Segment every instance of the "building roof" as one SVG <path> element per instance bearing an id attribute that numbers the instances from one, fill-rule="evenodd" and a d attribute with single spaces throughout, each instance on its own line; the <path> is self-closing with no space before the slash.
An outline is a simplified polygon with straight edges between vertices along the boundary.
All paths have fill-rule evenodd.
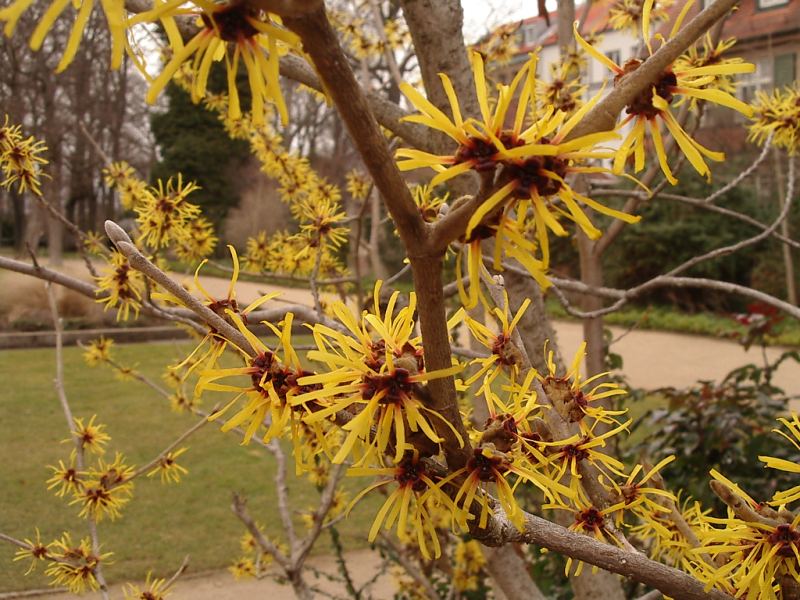
<path id="1" fill-rule="evenodd" d="M 727 18 L 723 32 L 724 37 L 735 37 L 741 42 L 800 31 L 800 0 L 789 0 L 787 4 L 773 8 L 763 9 L 758 7 L 759 0 L 741 0 L 738 9 Z M 549 46 L 557 43 L 557 27 L 558 11 L 553 11 L 548 14 L 551 24 L 547 26 L 545 16 L 535 16 L 522 20 L 520 24 L 520 33 L 527 27 L 533 27 L 536 32 L 536 40 L 526 42 L 523 36 L 519 48 L 519 52 L 528 52 L 539 46 Z M 586 32 L 601 33 L 608 29 L 609 13 L 613 2 L 609 0 L 588 3 L 589 13 L 586 17 L 582 30 Z M 678 1 L 670 8 L 670 20 L 659 28 L 664 35 L 669 29 L 669 23 L 684 5 L 684 1 Z M 580 20 L 588 4 L 584 3 L 576 7 L 576 19 Z M 687 17 L 690 18 L 700 12 L 702 2 L 697 1 Z"/>
<path id="2" fill-rule="evenodd" d="M 791 0 L 785 5 L 773 8 L 765 9 L 758 8 L 758 0 L 741 0 L 738 9 L 727 18 L 722 32 L 725 37 L 733 36 L 742 42 L 752 39 L 757 39 L 800 30 L 800 0 Z"/>
<path id="3" fill-rule="evenodd" d="M 554 11 L 547 13 L 551 24 L 547 26 L 545 16 L 536 16 L 527 18 L 521 21 L 520 32 L 527 26 L 533 26 L 540 30 L 536 41 L 526 44 L 523 38 L 519 48 L 523 52 L 532 51 L 535 47 L 553 45 L 557 43 L 557 29 L 558 11 Z M 583 31 L 599 33 L 606 30 L 608 26 L 609 9 L 612 2 L 605 0 L 588 3 L 589 13 L 584 22 Z M 576 19 L 580 21 L 587 7 L 587 3 L 576 6 L 575 11 Z"/>

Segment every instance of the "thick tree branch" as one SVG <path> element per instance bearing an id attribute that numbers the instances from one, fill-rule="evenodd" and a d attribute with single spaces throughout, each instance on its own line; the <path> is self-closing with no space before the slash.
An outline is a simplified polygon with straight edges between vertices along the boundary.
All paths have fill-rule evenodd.
<path id="1" fill-rule="evenodd" d="M 421 246 L 426 234 L 424 222 L 405 182 L 397 168 L 387 142 L 372 113 L 361 88 L 357 82 L 344 53 L 323 9 L 318 9 L 302 17 L 285 19 L 285 24 L 300 36 L 305 50 L 311 58 L 328 95 L 332 98 L 376 186 L 380 192 L 406 246 L 410 251 Z"/>
<path id="2" fill-rule="evenodd" d="M 496 546 L 512 542 L 535 544 L 564 555 L 624 576 L 659 590 L 666 595 L 684 600 L 732 600 L 731 596 L 718 590 L 705 590 L 704 584 L 686 573 L 647 558 L 644 554 L 629 552 L 599 541 L 592 537 L 576 533 L 542 518 L 527 513 L 523 530 L 519 532 L 503 513 L 496 513 L 486 529 L 473 532 L 485 545 Z"/>

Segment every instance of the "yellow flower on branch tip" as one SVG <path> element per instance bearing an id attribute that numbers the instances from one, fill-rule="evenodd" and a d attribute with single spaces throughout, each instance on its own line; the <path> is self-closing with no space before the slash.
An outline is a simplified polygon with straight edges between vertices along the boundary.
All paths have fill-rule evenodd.
<path id="1" fill-rule="evenodd" d="M 754 113 L 753 122 L 750 126 L 749 139 L 762 145 L 771 134 L 773 145 L 786 149 L 791 156 L 795 155 L 800 147 L 800 84 L 796 83 L 783 89 L 776 89 L 771 92 L 757 91 L 754 106 Z"/>
<path id="2" fill-rule="evenodd" d="M 619 128 L 631 122 L 631 128 L 614 156 L 613 173 L 621 174 L 628 156 L 634 154 L 634 172 L 640 172 L 645 166 L 645 140 L 649 132 L 661 170 L 668 181 L 675 186 L 677 182 L 668 164 L 661 128 L 662 123 L 695 170 L 701 175 L 710 176 L 710 171 L 704 159 L 723 161 L 724 154 L 707 149 L 689 136 L 669 110 L 674 100 L 681 97 L 711 102 L 736 110 L 747 116 L 752 116 L 753 108 L 720 89 L 713 89 L 717 77 L 754 72 L 754 64 L 733 61 L 696 67 L 684 62 L 676 61 L 662 72 L 654 83 L 632 101 L 626 108 L 628 116 L 620 123 Z M 635 57 L 620 66 L 586 42 L 580 35 L 575 24 L 574 30 L 576 39 L 583 48 L 615 74 L 615 86 L 627 75 L 636 70 L 644 63 Z M 650 55 L 653 54 L 650 31 L 654 0 L 643 0 L 641 24 L 643 39 Z M 689 0 L 674 21 L 668 40 L 672 38 L 680 28 L 694 1 Z"/>
<path id="3" fill-rule="evenodd" d="M 173 54 L 158 77 L 153 81 L 147 95 L 147 103 L 152 103 L 184 63 L 191 64 L 192 79 L 191 90 L 192 99 L 197 102 L 206 95 L 208 78 L 213 63 L 224 58 L 227 70 L 228 90 L 228 118 L 234 120 L 242 117 L 236 79 L 240 64 L 245 64 L 252 101 L 252 118 L 255 125 L 263 124 L 268 102 L 274 104 L 284 124 L 288 121 L 288 111 L 280 88 L 279 75 L 279 58 L 290 49 L 300 50 L 299 37 L 283 27 L 278 17 L 252 7 L 246 3 L 233 3 L 217 4 L 207 0 L 191 0 L 196 8 L 186 10 L 184 0 L 169 0 L 130 20 L 131 24 L 160 20 L 167 33 Z M 188 13 L 202 20 L 201 30 L 184 46 L 174 17 Z"/>
<path id="4" fill-rule="evenodd" d="M 555 441 L 538 441 L 537 445 L 543 450 L 554 468 L 553 478 L 557 481 L 569 473 L 571 477 L 570 487 L 576 489 L 581 478 L 579 465 L 584 460 L 593 465 L 605 476 L 609 479 L 614 475 L 625 478 L 624 465 L 620 461 L 600 451 L 606 444 L 606 440 L 626 430 L 632 421 L 630 420 L 601 434 L 594 434 L 594 426 L 584 435 L 576 434 L 566 439 Z"/>
<path id="5" fill-rule="evenodd" d="M 644 17 L 644 0 L 615 0 L 612 5 L 609 11 L 609 25 L 615 30 L 629 29 L 635 35 L 641 27 L 642 21 Z M 674 4 L 674 0 L 657 0 L 652 3 L 649 12 L 649 17 L 652 22 L 664 21 L 668 19 L 669 15 L 669 8 Z"/>
<path id="6" fill-rule="evenodd" d="M 123 590 L 125 600 L 164 600 L 169 594 L 165 579 L 152 578 L 152 573 L 148 571 L 144 586 L 140 588 L 138 585 L 128 583 Z"/>
<path id="7" fill-rule="evenodd" d="M 23 541 L 29 546 L 26 548 L 20 548 L 16 550 L 13 562 L 24 560 L 30 560 L 30 564 L 28 569 L 24 575 L 30 574 L 35 568 L 38 562 L 49 558 L 50 554 L 48 547 L 42 543 L 39 529 L 35 528 L 36 533 L 35 540 L 25 538 Z"/>
<path id="8" fill-rule="evenodd" d="M 182 229 L 181 235 L 175 240 L 174 249 L 178 258 L 186 263 L 195 263 L 209 256 L 215 249 L 218 239 L 215 235 L 213 224 L 204 217 L 201 216 L 196 218 L 185 225 Z"/>
<path id="9" fill-rule="evenodd" d="M 372 186 L 371 179 L 366 175 L 355 169 L 347 173 L 346 178 L 346 189 L 353 199 L 358 200 L 365 200 L 367 197 Z"/>
<path id="10" fill-rule="evenodd" d="M 536 393 L 532 388 L 536 372 L 531 369 L 521 383 L 512 382 L 510 386 L 502 386 L 503 398 L 488 386 L 484 386 L 484 395 L 488 409 L 489 416 L 478 440 L 478 447 L 491 447 L 503 456 L 504 461 L 513 466 L 512 472 L 518 476 L 517 485 L 524 481 L 531 483 L 541 490 L 549 502 L 562 503 L 562 496 L 573 497 L 574 491 L 559 483 L 557 479 L 552 478 L 549 469 L 550 460 L 537 446 L 535 442 L 537 435 L 532 429 L 530 420 L 539 416 L 542 406 L 536 403 Z"/>
<path id="11" fill-rule="evenodd" d="M 630 527 L 629 532 L 638 538 L 647 542 L 648 555 L 653 559 L 682 569 L 691 573 L 699 569 L 690 567 L 701 563 L 700 570 L 708 567 L 702 559 L 692 552 L 693 547 L 668 513 L 661 507 L 650 512 L 642 511 L 636 513 L 641 523 Z M 676 502 L 680 515 L 697 538 L 701 538 L 704 532 L 712 526 L 706 521 L 711 509 L 703 510 L 699 502 L 689 499 L 681 504 L 679 497 Z M 707 581 L 706 577 L 701 577 L 702 581 Z"/>
<path id="12" fill-rule="evenodd" d="M 114 340 L 110 338 L 106 338 L 102 335 L 100 338 L 93 340 L 84 348 L 83 357 L 87 365 L 91 367 L 95 366 L 99 363 L 105 362 L 110 359 L 111 349 L 114 344 Z"/>
<path id="13" fill-rule="evenodd" d="M 112 308 L 117 308 L 117 320 L 127 320 L 132 310 L 137 317 L 141 307 L 142 295 L 144 288 L 144 280 L 142 274 L 131 268 L 126 257 L 114 249 L 108 259 L 104 275 L 97 278 L 97 295 L 106 294 L 96 301 L 105 304 L 105 310 Z"/>
<path id="14" fill-rule="evenodd" d="M 152 477 L 160 473 L 161 483 L 178 483 L 183 475 L 188 474 L 188 470 L 176 462 L 178 458 L 189 449 L 184 447 L 176 451 L 170 451 L 160 458 L 158 462 L 147 474 L 148 477 Z"/>
<path id="15" fill-rule="evenodd" d="M 441 196 L 436 193 L 432 186 L 428 185 L 417 185 L 412 189 L 413 198 L 424 221 L 428 223 L 432 223 L 438 218 L 440 209 L 447 201 L 450 194 L 447 191 Z"/>
<path id="16" fill-rule="evenodd" d="M 237 252 L 232 245 L 228 245 L 232 263 L 231 278 L 226 296 L 220 299 L 213 297 L 202 285 L 200 279 L 200 270 L 208 261 L 203 259 L 195 270 L 194 279 L 194 286 L 206 300 L 205 305 L 213 312 L 233 325 L 238 326 L 229 315 L 229 311 L 241 319 L 245 328 L 248 314 L 266 302 L 278 296 L 278 292 L 269 293 L 261 296 L 241 310 L 236 299 L 236 286 L 240 272 L 240 265 Z M 191 353 L 179 364 L 171 368 L 176 371 L 188 366 L 182 377 L 183 381 L 195 370 L 201 367 L 209 369 L 215 366 L 227 347 L 227 340 L 219 335 L 214 328 L 210 326 L 209 331 Z M 171 295 L 159 293 L 155 293 L 152 297 L 176 304 L 183 305 L 180 300 Z"/>
<path id="17" fill-rule="evenodd" d="M 744 59 L 737 57 L 729 57 L 724 55 L 736 44 L 736 38 L 730 38 L 713 43 L 710 32 L 707 32 L 703 40 L 702 46 L 698 43 L 689 47 L 689 49 L 674 62 L 674 70 L 678 72 L 685 72 L 690 69 L 715 65 L 744 64 Z M 732 75 L 722 74 L 720 75 L 711 75 L 712 79 L 703 85 L 708 89 L 718 89 L 728 94 L 735 96 L 736 92 L 736 86 Z M 693 110 L 697 109 L 700 100 L 695 97 L 683 97 L 676 103 L 677 107 L 688 99 Z"/>
<path id="18" fill-rule="evenodd" d="M 378 512 L 370 530 L 368 538 L 372 543 L 382 528 L 389 529 L 396 525 L 397 536 L 402 543 L 416 542 L 423 557 L 427 560 L 441 557 L 441 546 L 436 528 L 436 522 L 429 506 L 430 504 L 439 505 L 456 516 L 460 511 L 453 502 L 440 488 L 432 478 L 417 451 L 407 453 L 394 467 L 378 468 L 353 467 L 347 470 L 348 476 L 389 476 L 370 485 L 354 497 L 346 511 L 348 514 L 356 503 L 368 493 L 378 488 L 395 483 L 397 487 L 388 495 Z M 453 516 L 455 520 L 460 521 L 460 517 Z"/>
<path id="19" fill-rule="evenodd" d="M 84 419 L 78 418 L 74 418 L 75 429 L 71 432 L 74 438 L 84 451 L 88 451 L 92 453 L 100 455 L 105 452 L 105 446 L 112 438 L 102 430 L 106 429 L 104 424 L 95 424 L 95 420 L 98 415 L 93 415 L 85 425 Z"/>
<path id="20" fill-rule="evenodd" d="M 2 170 L 2 179 L 0 179 L 0 188 L 10 189 L 15 182 L 19 193 L 29 190 L 35 194 L 41 196 L 41 166 L 49 162 L 41 155 L 47 152 L 47 146 L 41 141 L 36 140 L 33 136 L 25 138 L 19 125 L 9 125 L 9 116 L 5 115 L 3 125 L 0 129 L 0 170 Z"/>
<path id="21" fill-rule="evenodd" d="M 513 474 L 518 475 L 521 480 L 530 481 L 538 485 L 538 478 L 523 467 L 510 460 L 506 454 L 496 450 L 494 444 L 490 443 L 480 447 L 474 448 L 466 466 L 454 472 L 438 483 L 442 486 L 457 478 L 464 478 L 453 500 L 456 506 L 464 512 L 460 520 L 456 520 L 462 529 L 466 529 L 466 515 L 472 515 L 475 502 L 481 507 L 478 519 L 478 528 L 486 528 L 492 503 L 486 484 L 494 484 L 500 505 L 511 523 L 519 530 L 523 530 L 525 516 L 514 496 L 514 490 L 505 478 Z"/>
<path id="22" fill-rule="evenodd" d="M 438 172 L 430 184 L 435 185 L 470 170 L 491 175 L 501 168 L 498 187 L 474 212 L 467 225 L 464 240 L 471 242 L 492 236 L 493 217 L 513 207 L 520 213 L 523 207 L 532 212 L 537 241 L 542 253 L 543 268 L 536 269 L 532 274 L 546 269 L 549 263 L 548 230 L 563 237 L 568 234 L 557 218 L 564 217 L 577 223 L 590 238 L 597 239 L 601 233 L 589 220 L 581 205 L 587 206 L 603 214 L 629 222 L 637 222 L 639 218 L 607 207 L 573 190 L 566 180 L 568 174 L 606 172 L 605 168 L 580 166 L 579 161 L 609 157 L 609 151 L 594 149 L 597 145 L 619 137 L 616 132 L 601 132 L 566 141 L 567 136 L 600 99 L 600 92 L 571 116 L 550 106 L 543 110 L 538 106 L 536 71 L 538 57 L 534 54 L 522 65 L 510 84 L 498 86 L 494 111 L 490 110 L 482 56 L 474 52 L 470 55 L 481 120 L 463 119 L 452 83 L 444 74 L 441 78 L 451 106 L 452 120 L 410 86 L 403 86 L 403 91 L 420 113 L 405 118 L 443 132 L 459 144 L 450 156 L 435 155 L 413 149 L 398 149 L 398 167 L 405 170 L 429 167 Z M 517 102 L 514 114 L 509 113 L 515 97 Z"/>
<path id="23" fill-rule="evenodd" d="M 124 209 L 131 209 L 135 206 L 144 201 L 145 197 L 148 192 L 148 188 L 147 183 L 137 177 L 135 171 L 129 164 L 124 161 L 112 163 L 103 169 L 104 182 L 111 188 L 116 188 L 119 194 L 120 201 Z"/>
<path id="24" fill-rule="evenodd" d="M 33 50 L 38 50 L 42 47 L 44 40 L 64 11 L 69 7 L 76 13 L 67 43 L 59 63 L 56 69 L 57 73 L 66 69 L 75 57 L 86 28 L 96 4 L 96 0 L 53 0 L 40 19 L 30 38 L 30 45 Z M 111 65 L 113 69 L 120 68 L 126 43 L 127 15 L 123 2 L 119 0 L 99 0 L 101 5 L 111 37 Z M 4 33 L 10 37 L 13 33 L 19 19 L 33 4 L 35 0 L 16 0 L 0 11 L 0 22 L 5 22 Z"/>
<path id="25" fill-rule="evenodd" d="M 105 236 L 91 230 L 86 232 L 83 237 L 82 244 L 83 249 L 89 254 L 98 256 L 106 254 L 107 250 Z"/>
<path id="26" fill-rule="evenodd" d="M 85 471 L 78 471 L 73 455 L 68 466 L 60 459 L 57 466 L 48 466 L 53 472 L 51 477 L 46 481 L 48 491 L 57 488 L 54 495 L 61 497 L 68 493 L 77 493 L 83 485 L 82 480 L 87 474 Z"/>
<path id="27" fill-rule="evenodd" d="M 241 579 L 251 578 L 256 576 L 256 567 L 254 561 L 248 557 L 242 557 L 234 562 L 234 564 L 230 566 L 228 570 L 232 573 L 236 580 Z"/>
<path id="28" fill-rule="evenodd" d="M 497 223 L 482 223 L 475 227 L 469 236 L 462 236 L 456 260 L 456 279 L 461 301 L 466 309 L 474 308 L 483 296 L 481 289 L 481 274 L 489 273 L 484 266 L 483 241 L 494 238 L 493 269 L 503 270 L 502 260 L 504 256 L 518 261 L 544 290 L 551 285 L 546 275 L 547 266 L 544 260 L 549 260 L 549 250 L 539 259 L 534 256 L 538 249 L 536 243 L 529 239 L 525 232 L 530 203 L 523 200 L 512 210 L 510 203 L 497 218 Z M 464 286 L 462 262 L 467 262 L 468 283 L 469 289 Z"/>
<path id="29" fill-rule="evenodd" d="M 647 471 L 637 483 L 636 478 L 644 468 L 642 464 L 637 464 L 623 483 L 617 483 L 614 479 L 610 479 L 607 485 L 601 477 L 601 482 L 624 506 L 625 510 L 638 515 L 643 519 L 647 516 L 658 512 L 669 513 L 670 509 L 665 507 L 663 503 L 665 498 L 672 503 L 678 501 L 672 493 L 653 485 L 645 486 L 665 467 L 677 458 L 673 455 L 665 458 Z M 623 515 L 621 511 L 617 515 L 619 524 L 622 520 Z"/>
<path id="30" fill-rule="evenodd" d="M 166 185 L 159 179 L 157 185 L 149 187 L 133 208 L 137 215 L 136 220 L 140 232 L 139 243 L 143 242 L 152 248 L 157 249 L 167 245 L 171 242 L 180 240 L 191 233 L 187 229 L 193 221 L 200 216 L 200 207 L 187 200 L 188 195 L 200 188 L 193 181 L 184 185 L 182 175 L 178 174 L 176 178 L 169 177 Z"/>
<path id="31" fill-rule="evenodd" d="M 562 61 L 550 65 L 551 76 L 549 81 L 538 81 L 538 98 L 542 110 L 546 110 L 550 105 L 558 112 L 563 112 L 570 115 L 583 104 L 583 98 L 589 86 L 580 83 L 580 71 L 575 69 L 574 65 Z"/>

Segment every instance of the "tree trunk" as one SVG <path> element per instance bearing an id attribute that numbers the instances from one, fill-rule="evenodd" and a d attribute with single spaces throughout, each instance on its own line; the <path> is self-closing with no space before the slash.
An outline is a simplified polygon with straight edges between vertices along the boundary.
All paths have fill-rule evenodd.
<path id="1" fill-rule="evenodd" d="M 519 573 L 524 572 L 527 568 L 525 561 L 518 553 L 515 546 L 510 544 L 494 548 L 482 547 L 483 553 L 487 560 L 486 569 L 498 587 L 507 600 L 545 600 L 545 597 L 533 580 L 529 577 L 520 577 Z M 498 590 L 495 589 L 496 598 Z"/>
<path id="2" fill-rule="evenodd" d="M 373 275 L 376 279 L 383 280 L 387 278 L 387 270 L 381 257 L 380 244 L 382 236 L 381 208 L 382 204 L 379 192 L 376 189 L 369 200 L 371 203 L 371 215 L 370 238 L 368 243 L 370 264 Z"/>
<path id="3" fill-rule="evenodd" d="M 25 209 L 25 196 L 13 190 L 9 191 L 13 215 L 14 227 L 13 234 L 14 238 L 14 252 L 15 256 L 19 257 L 23 255 L 25 251 L 25 246 L 27 217 Z"/>
<path id="4" fill-rule="evenodd" d="M 602 316 L 582 319 L 583 337 L 587 344 L 586 349 L 587 353 L 586 362 L 587 377 L 592 376 L 605 371 L 605 355 L 604 324 Z M 580 260 L 580 273 L 582 282 L 593 287 L 599 287 L 603 285 L 603 275 L 602 256 L 595 252 L 595 242 L 589 239 L 582 231 L 578 231 L 577 237 Z M 582 299 L 581 306 L 584 312 L 596 311 L 604 307 L 602 299 L 591 294 L 585 294 Z"/>

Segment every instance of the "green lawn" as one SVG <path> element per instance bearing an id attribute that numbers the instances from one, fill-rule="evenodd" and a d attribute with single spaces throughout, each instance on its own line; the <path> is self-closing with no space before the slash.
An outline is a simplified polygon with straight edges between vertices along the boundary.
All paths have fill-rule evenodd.
<path id="1" fill-rule="evenodd" d="M 212 422 L 188 440 L 189 451 L 180 460 L 190 471 L 180 484 L 165 485 L 157 478 L 136 481 L 133 500 L 124 508 L 122 518 L 114 522 L 101 521 L 99 531 L 104 550 L 114 552 L 114 562 L 106 572 L 111 581 L 142 579 L 149 569 L 159 576 L 171 573 L 186 554 L 191 555 L 190 570 L 198 571 L 224 568 L 239 555 L 239 538 L 244 530 L 229 509 L 232 490 L 243 492 L 249 499 L 250 512 L 274 536 L 281 532 L 274 515 L 278 507 L 272 490 L 274 465 L 271 455 L 258 445 L 241 446 L 235 434 L 222 434 Z M 34 527 L 40 527 L 43 539 L 50 540 L 68 530 L 75 538 L 85 535 L 86 523 L 77 517 L 78 508 L 46 491 L 45 481 L 50 475 L 46 466 L 68 457 L 70 446 L 61 441 L 68 437 L 65 421 L 53 388 L 54 349 L 0 351 L 0 436 L 3 460 L 0 469 L 0 531 L 19 538 L 34 536 Z M 172 413 L 163 398 L 137 382 L 120 382 L 107 367 L 88 368 L 83 364 L 80 348 L 65 348 L 66 389 L 75 417 L 88 417 L 96 413 L 113 439 L 108 449 L 122 451 L 132 465 L 147 462 L 193 423 L 196 417 Z M 137 364 L 139 370 L 156 379 L 164 365 L 190 349 L 186 344 L 156 343 L 115 347 L 115 355 L 123 364 Z M 0 592 L 47 586 L 41 568 L 25 578 L 26 563 L 12 563 L 14 548 L 0 542 Z M 363 546 L 380 496 L 363 501 L 339 528 L 346 547 Z M 317 493 L 309 483 L 290 478 L 292 506 L 300 511 L 316 501 Z M 328 536 L 322 536 L 316 552 L 329 552 Z M 351 491 L 364 484 L 363 480 L 347 481 Z"/>

